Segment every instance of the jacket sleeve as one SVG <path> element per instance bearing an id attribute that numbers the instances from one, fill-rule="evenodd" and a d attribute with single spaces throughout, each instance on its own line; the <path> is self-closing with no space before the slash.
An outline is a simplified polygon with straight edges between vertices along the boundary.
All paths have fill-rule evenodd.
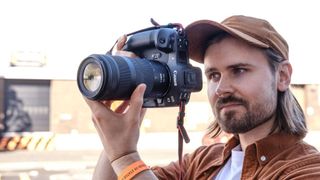
<path id="1" fill-rule="evenodd" d="M 159 166 L 155 166 L 150 169 L 154 172 L 154 173 L 160 180 L 177 179 L 178 179 L 180 172 L 179 160 L 174 162 L 171 162 L 169 165 L 161 167 Z M 186 171 L 190 170 L 192 162 L 205 148 L 205 146 L 201 146 L 191 154 L 185 154 L 182 159 L 182 168 L 183 174 L 186 174 Z"/>
<path id="2" fill-rule="evenodd" d="M 311 154 L 306 156 L 301 159 L 298 160 L 289 168 L 287 170 L 284 174 L 283 178 L 280 179 L 291 180 L 302 180 L 306 179 L 311 180 L 319 180 L 320 178 L 320 158 L 319 153 L 315 154 Z"/>

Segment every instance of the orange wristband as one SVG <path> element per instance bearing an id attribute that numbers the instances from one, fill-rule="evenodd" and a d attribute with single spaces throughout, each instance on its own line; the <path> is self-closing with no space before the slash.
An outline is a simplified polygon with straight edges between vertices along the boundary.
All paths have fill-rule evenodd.
<path id="1" fill-rule="evenodd" d="M 144 162 L 140 160 L 138 161 L 137 161 L 131 164 L 127 167 L 121 172 L 120 176 L 118 176 L 118 180 L 130 180 L 135 176 L 141 172 L 145 170 L 148 170 L 149 168 L 150 167 L 146 166 Z"/>

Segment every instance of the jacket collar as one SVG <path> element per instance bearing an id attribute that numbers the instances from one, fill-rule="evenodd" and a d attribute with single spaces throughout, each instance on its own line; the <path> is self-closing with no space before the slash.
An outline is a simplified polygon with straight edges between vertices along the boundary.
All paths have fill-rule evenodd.
<path id="1" fill-rule="evenodd" d="M 300 137 L 295 135 L 279 132 L 281 133 L 276 133 L 268 136 L 260 140 L 259 140 L 252 144 L 247 147 L 246 150 L 245 155 L 247 155 L 247 152 L 252 151 L 254 148 L 256 152 L 256 155 L 261 166 L 265 164 L 275 156 L 279 154 L 286 149 L 293 145 L 302 140 L 302 137 Z"/>
<path id="2" fill-rule="evenodd" d="M 280 153 L 284 150 L 300 141 L 303 138 L 294 135 L 283 133 L 275 133 L 257 141 L 246 148 L 245 155 L 245 159 L 249 156 L 255 156 L 258 160 L 261 166 L 265 164 L 275 156 Z M 221 166 L 227 161 L 231 154 L 231 150 L 235 147 L 240 144 L 240 142 L 238 138 L 234 136 L 229 139 L 229 140 L 224 146 L 223 150 L 221 153 L 220 158 L 217 159 L 208 164 L 207 169 L 214 166 Z M 265 157 L 263 158 L 260 157 Z"/>

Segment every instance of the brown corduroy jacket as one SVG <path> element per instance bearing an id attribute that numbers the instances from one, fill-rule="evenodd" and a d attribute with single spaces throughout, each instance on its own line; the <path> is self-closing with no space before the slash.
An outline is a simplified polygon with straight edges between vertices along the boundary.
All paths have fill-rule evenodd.
<path id="1" fill-rule="evenodd" d="M 241 179 L 244 180 L 253 179 L 274 180 L 285 179 L 296 180 L 301 179 L 306 180 L 320 179 L 320 153 L 312 146 L 304 142 L 301 138 L 291 135 L 281 133 L 277 133 L 260 140 L 246 148 Z M 189 180 L 201 180 L 208 179 L 212 180 L 227 161 L 230 156 L 232 149 L 239 144 L 239 140 L 234 137 L 229 140 L 227 144 L 215 144 L 198 148 L 193 154 L 186 154 L 183 158 L 183 165 L 184 179 Z M 179 175 L 179 162 L 171 162 L 168 166 L 162 167 L 152 167 L 153 171 L 159 179 L 171 180 L 178 179 Z"/>

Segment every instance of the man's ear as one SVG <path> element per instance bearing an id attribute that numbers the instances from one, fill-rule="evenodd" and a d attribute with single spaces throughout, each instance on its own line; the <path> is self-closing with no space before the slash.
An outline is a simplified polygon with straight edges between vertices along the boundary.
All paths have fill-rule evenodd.
<path id="1" fill-rule="evenodd" d="M 282 92 L 288 89 L 291 81 L 292 69 L 292 67 L 288 60 L 286 60 L 280 63 L 278 70 L 278 76 L 277 89 Z"/>

